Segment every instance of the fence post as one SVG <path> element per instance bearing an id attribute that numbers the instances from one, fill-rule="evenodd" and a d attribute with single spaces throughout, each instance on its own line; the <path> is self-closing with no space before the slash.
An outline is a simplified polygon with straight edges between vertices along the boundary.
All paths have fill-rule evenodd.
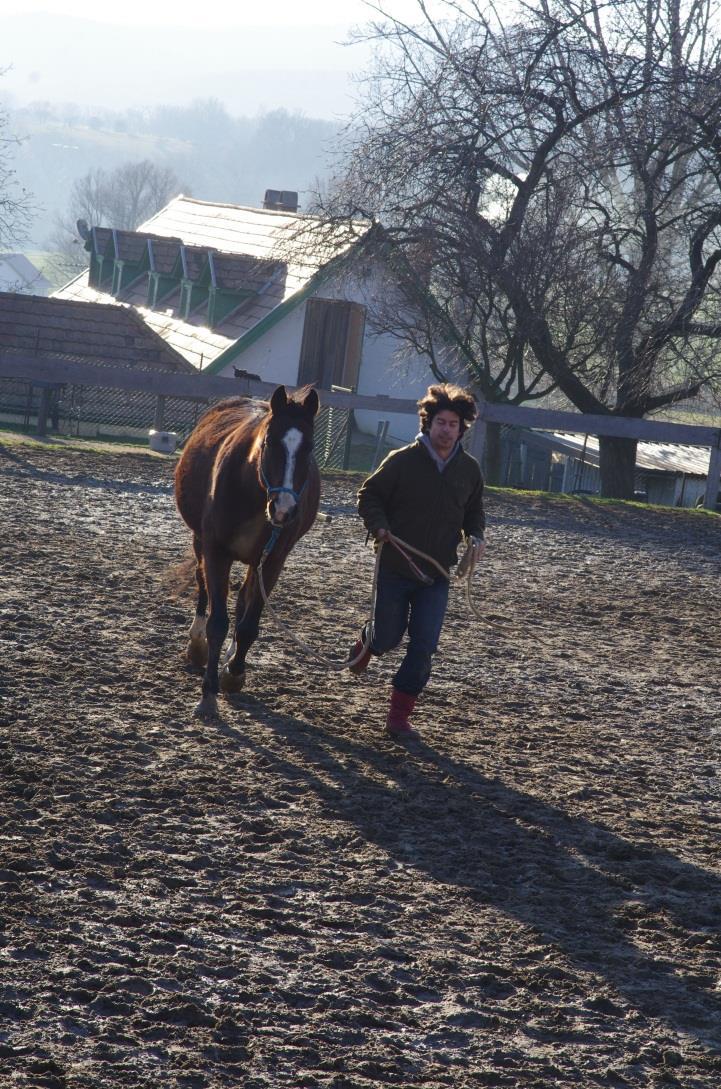
<path id="1" fill-rule="evenodd" d="M 47 435 L 47 423 L 50 409 L 51 396 L 52 392 L 49 386 L 44 386 L 41 390 L 41 395 L 37 421 L 37 435 L 43 437 Z"/>
<path id="2" fill-rule="evenodd" d="M 350 467 L 352 441 L 353 417 L 353 410 L 348 410 L 346 425 L 346 432 L 345 436 L 342 466 L 345 471 Z"/>
<path id="3" fill-rule="evenodd" d="M 380 462 L 383 448 L 386 440 L 389 424 L 389 420 L 379 420 L 377 424 L 376 443 L 371 466 L 371 472 L 374 472 Z"/>
<path id="4" fill-rule="evenodd" d="M 482 465 L 485 450 L 487 426 L 485 419 L 482 417 L 483 403 L 479 406 L 479 414 L 475 422 L 472 426 L 467 451 Z"/>
<path id="5" fill-rule="evenodd" d="M 721 440 L 721 433 L 719 433 L 719 437 L 715 446 L 711 447 L 709 460 L 709 464 L 704 499 L 704 507 L 708 509 L 715 510 L 719 492 L 719 486 L 721 474 L 721 447 L 718 445 Z"/>
<path id="6" fill-rule="evenodd" d="M 157 396 L 153 428 L 157 431 L 162 431 L 164 428 L 165 402 L 166 398 L 162 394 Z"/>

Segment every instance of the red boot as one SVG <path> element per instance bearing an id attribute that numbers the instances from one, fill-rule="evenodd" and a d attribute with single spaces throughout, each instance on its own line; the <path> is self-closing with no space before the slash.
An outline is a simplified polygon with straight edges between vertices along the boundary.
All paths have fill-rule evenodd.
<path id="1" fill-rule="evenodd" d="M 365 671 L 370 661 L 371 653 L 369 646 L 364 649 L 364 644 L 362 639 L 358 639 L 351 647 L 348 654 L 348 668 L 354 675 L 359 675 Z"/>
<path id="2" fill-rule="evenodd" d="M 392 736 L 400 740 L 410 740 L 419 738 L 418 732 L 410 726 L 409 717 L 413 711 L 417 698 L 393 688 L 386 723 L 386 730 Z"/>

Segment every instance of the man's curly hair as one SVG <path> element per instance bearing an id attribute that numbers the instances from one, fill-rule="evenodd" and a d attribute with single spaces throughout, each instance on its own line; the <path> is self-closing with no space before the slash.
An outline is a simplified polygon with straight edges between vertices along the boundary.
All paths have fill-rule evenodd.
<path id="1" fill-rule="evenodd" d="M 419 417 L 421 430 L 425 435 L 429 432 L 432 420 L 438 412 L 448 410 L 457 414 L 460 419 L 460 436 L 464 433 L 477 417 L 477 407 L 475 399 L 471 392 L 458 386 L 450 384 L 437 384 L 429 387 L 425 395 L 418 401 Z"/>

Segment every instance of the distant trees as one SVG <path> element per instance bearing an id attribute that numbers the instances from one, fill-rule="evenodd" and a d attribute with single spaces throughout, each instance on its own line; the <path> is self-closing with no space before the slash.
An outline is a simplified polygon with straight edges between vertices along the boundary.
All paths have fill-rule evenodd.
<path id="1" fill-rule="evenodd" d="M 125 230 L 133 230 L 181 191 L 181 184 L 171 168 L 156 165 L 147 159 L 139 162 L 128 162 L 111 171 L 100 169 L 89 172 L 74 183 L 71 195 L 71 210 L 75 218 L 85 218 L 90 225 L 105 225 Z"/>
<path id="2" fill-rule="evenodd" d="M 13 152 L 19 141 L 9 130 L 9 119 L 7 113 L 0 107 L 0 249 L 5 249 L 22 241 L 26 236 L 32 213 L 32 196 L 20 183 L 12 166 Z"/>
<path id="3" fill-rule="evenodd" d="M 133 230 L 156 212 L 181 190 L 181 185 L 172 169 L 144 160 L 139 162 L 128 162 L 112 170 L 97 169 L 91 170 L 73 184 L 68 210 L 63 216 L 58 217 L 56 230 L 52 243 L 58 262 L 68 277 L 82 270 L 87 263 L 85 252 L 80 243 L 76 224 L 81 218 L 90 226 L 108 226 L 125 230 Z"/>
<path id="4" fill-rule="evenodd" d="M 337 147 L 338 123 L 304 116 L 301 112 L 278 109 L 252 117 L 231 115 L 219 101 L 206 97 L 180 107 L 162 105 L 119 112 L 88 106 L 36 102 L 11 110 L 12 129 L 27 135 L 16 162 L 35 194 L 34 241 L 36 248 L 71 248 L 77 257 L 73 241 L 74 217 L 69 211 L 74 181 L 101 168 L 107 176 L 123 162 L 151 159 L 171 170 L 182 182 L 182 189 L 204 199 L 259 206 L 266 188 L 299 190 L 303 206 L 317 178 L 327 175 L 327 156 Z M 70 233 L 58 226 L 58 216 Z"/>
<path id="5" fill-rule="evenodd" d="M 519 6 L 517 18 L 472 0 L 453 0 L 435 5 L 448 19 L 433 18 L 424 0 L 418 0 L 417 26 L 387 14 L 367 33 L 379 43 L 377 65 L 363 107 L 346 133 L 346 169 L 319 205 L 330 223 L 351 223 L 356 216 L 380 225 L 384 247 L 420 317 L 408 334 L 433 352 L 438 343 L 457 346 L 471 379 L 491 399 L 520 400 L 554 387 L 580 411 L 642 417 L 697 393 L 721 375 L 721 142 L 721 52 L 710 2 L 614 0 L 603 8 L 567 0 L 536 0 Z M 601 438 L 601 478 L 605 495 L 632 495 L 636 442 Z"/>

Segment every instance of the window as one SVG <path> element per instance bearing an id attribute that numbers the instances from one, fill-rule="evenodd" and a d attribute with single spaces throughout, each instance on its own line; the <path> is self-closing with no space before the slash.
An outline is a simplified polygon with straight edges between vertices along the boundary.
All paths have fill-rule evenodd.
<path id="1" fill-rule="evenodd" d="M 301 348 L 298 378 L 299 384 L 313 383 L 322 389 L 330 389 L 333 385 L 356 390 L 361 358 L 365 319 L 365 308 L 360 304 L 338 300 L 311 299 L 307 302 Z"/>

